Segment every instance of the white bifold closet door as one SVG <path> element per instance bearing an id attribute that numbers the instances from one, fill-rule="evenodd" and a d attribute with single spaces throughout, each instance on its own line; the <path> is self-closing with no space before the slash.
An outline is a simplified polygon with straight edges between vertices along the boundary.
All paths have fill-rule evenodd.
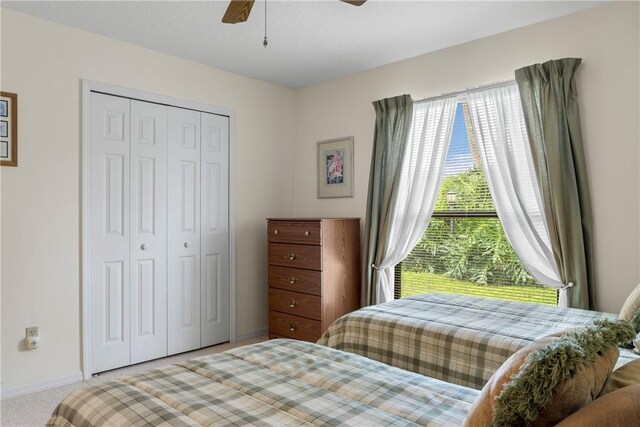
<path id="1" fill-rule="evenodd" d="M 168 353 L 174 354 L 229 340 L 229 288 L 228 169 L 228 117 L 169 107 L 169 177 L 169 208 L 168 212 L 169 230 L 168 242 L 169 312 L 169 322 Z"/>
<path id="2" fill-rule="evenodd" d="M 229 188 L 229 161 L 229 117 L 205 113 L 201 113 L 201 174 L 201 291 L 201 347 L 229 340 L 230 325 L 229 320 L 229 239 L 230 234 L 228 212 Z"/>
<path id="3" fill-rule="evenodd" d="M 91 93 L 90 211 L 91 329 L 91 369 L 94 373 L 219 343 L 229 341 L 229 220 L 228 216 L 229 186 L 229 117 L 96 93 Z"/>
<path id="4" fill-rule="evenodd" d="M 130 178 L 130 281 L 131 363 L 137 363 L 167 355 L 167 152 L 167 106 L 131 100 L 131 120 L 130 153 L 131 157 Z"/>
<path id="5" fill-rule="evenodd" d="M 92 372 L 99 372 L 130 364 L 130 288 L 129 275 L 130 261 L 129 190 L 129 139 L 130 100 L 93 93 L 91 97 L 91 127 L 90 222 L 91 244 L 90 248 L 91 300 L 91 348 Z"/>
<path id="6" fill-rule="evenodd" d="M 169 354 L 179 353 L 200 347 L 200 144 L 200 112 L 170 107 L 168 116 L 169 140 L 169 201 L 168 218 L 169 224 L 168 245 L 168 275 L 170 283 L 168 297 L 170 302 L 168 314 L 169 318 L 168 345 Z"/>

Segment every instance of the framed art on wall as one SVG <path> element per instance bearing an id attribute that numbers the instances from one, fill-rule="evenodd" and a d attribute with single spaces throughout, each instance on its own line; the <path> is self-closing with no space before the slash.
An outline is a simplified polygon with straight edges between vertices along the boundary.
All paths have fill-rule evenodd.
<path id="1" fill-rule="evenodd" d="M 353 137 L 342 138 L 318 142 L 317 145 L 317 169 L 318 198 L 326 198 L 353 197 Z"/>
<path id="2" fill-rule="evenodd" d="M 0 92 L 0 166 L 17 166 L 17 95 L 14 93 L 4 92 Z"/>

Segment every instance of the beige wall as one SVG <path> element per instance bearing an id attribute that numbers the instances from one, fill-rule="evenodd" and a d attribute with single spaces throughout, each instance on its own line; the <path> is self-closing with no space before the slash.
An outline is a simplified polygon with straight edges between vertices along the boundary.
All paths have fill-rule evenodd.
<path id="1" fill-rule="evenodd" d="M 576 55 L 585 59 L 578 76 L 587 159 L 592 187 L 596 233 L 595 238 L 601 309 L 617 312 L 625 296 L 640 279 L 639 220 L 640 216 L 639 135 L 639 65 L 638 3 L 614 4 L 469 43 L 297 91 L 268 84 L 10 11 L 1 8 L 1 89 L 20 94 L 20 167 L 1 169 L 1 254 L 2 390 L 37 382 L 80 370 L 80 79 L 87 79 L 230 108 L 237 112 L 237 290 L 238 334 L 244 334 L 266 327 L 265 249 L 264 218 L 268 216 L 364 216 L 374 119 L 371 101 L 408 92 L 415 99 L 511 78 L 513 69 L 552 58 Z M 316 141 L 350 135 L 355 137 L 355 198 L 317 200 L 316 196 Z M 40 325 L 42 348 L 28 353 L 19 350 L 25 326 Z"/>
<path id="2" fill-rule="evenodd" d="M 19 94 L 19 168 L 1 167 L 2 292 L 2 390 L 78 371 L 81 367 L 80 286 L 80 163 L 80 81 L 87 79 L 233 109 L 237 115 L 236 166 L 237 176 L 237 332 L 241 335 L 266 327 L 266 250 L 264 217 L 292 214 L 292 169 L 272 166 L 291 163 L 290 146 L 294 138 L 295 92 L 279 86 L 250 79 L 8 10 L 1 8 L 1 89 Z M 40 326 L 41 348 L 30 352 L 19 350 L 26 326 Z"/>
<path id="3" fill-rule="evenodd" d="M 493 82 L 513 79 L 513 69 L 550 59 L 572 56 L 585 59 L 577 76 L 586 153 L 593 200 L 598 296 L 601 310 L 617 312 L 630 291 L 640 280 L 640 243 L 639 108 L 639 13 L 638 2 L 611 4 L 443 50 L 300 90 L 298 97 L 298 126 L 295 168 L 294 202 L 296 216 L 322 215 L 365 217 L 368 178 L 375 116 L 370 102 L 383 98 L 407 93 L 416 99 Z M 354 135 L 355 166 L 354 199 L 316 199 L 315 159 L 316 141 Z"/>

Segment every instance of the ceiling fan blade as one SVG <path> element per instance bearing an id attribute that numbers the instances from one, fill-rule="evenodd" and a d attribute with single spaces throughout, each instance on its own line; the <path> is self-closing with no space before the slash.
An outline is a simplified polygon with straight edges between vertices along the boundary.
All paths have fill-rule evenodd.
<path id="1" fill-rule="evenodd" d="M 340 0 L 340 1 L 356 6 L 360 6 L 366 2 L 366 0 Z"/>
<path id="2" fill-rule="evenodd" d="M 229 5 L 222 19 L 223 23 L 231 24 L 240 23 L 247 21 L 249 15 L 254 3 L 254 0 L 231 0 Z"/>

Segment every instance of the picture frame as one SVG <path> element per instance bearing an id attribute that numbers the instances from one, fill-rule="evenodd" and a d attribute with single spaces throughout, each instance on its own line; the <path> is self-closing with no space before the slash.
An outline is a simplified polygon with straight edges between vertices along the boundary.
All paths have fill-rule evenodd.
<path id="1" fill-rule="evenodd" d="M 17 167 L 18 153 L 17 146 L 18 140 L 17 111 L 18 113 L 17 100 L 17 94 L 13 93 L 0 91 L 0 166 L 8 166 Z"/>
<path id="2" fill-rule="evenodd" d="M 354 137 L 346 137 L 317 142 L 317 198 L 334 198 L 353 197 L 353 147 Z"/>

